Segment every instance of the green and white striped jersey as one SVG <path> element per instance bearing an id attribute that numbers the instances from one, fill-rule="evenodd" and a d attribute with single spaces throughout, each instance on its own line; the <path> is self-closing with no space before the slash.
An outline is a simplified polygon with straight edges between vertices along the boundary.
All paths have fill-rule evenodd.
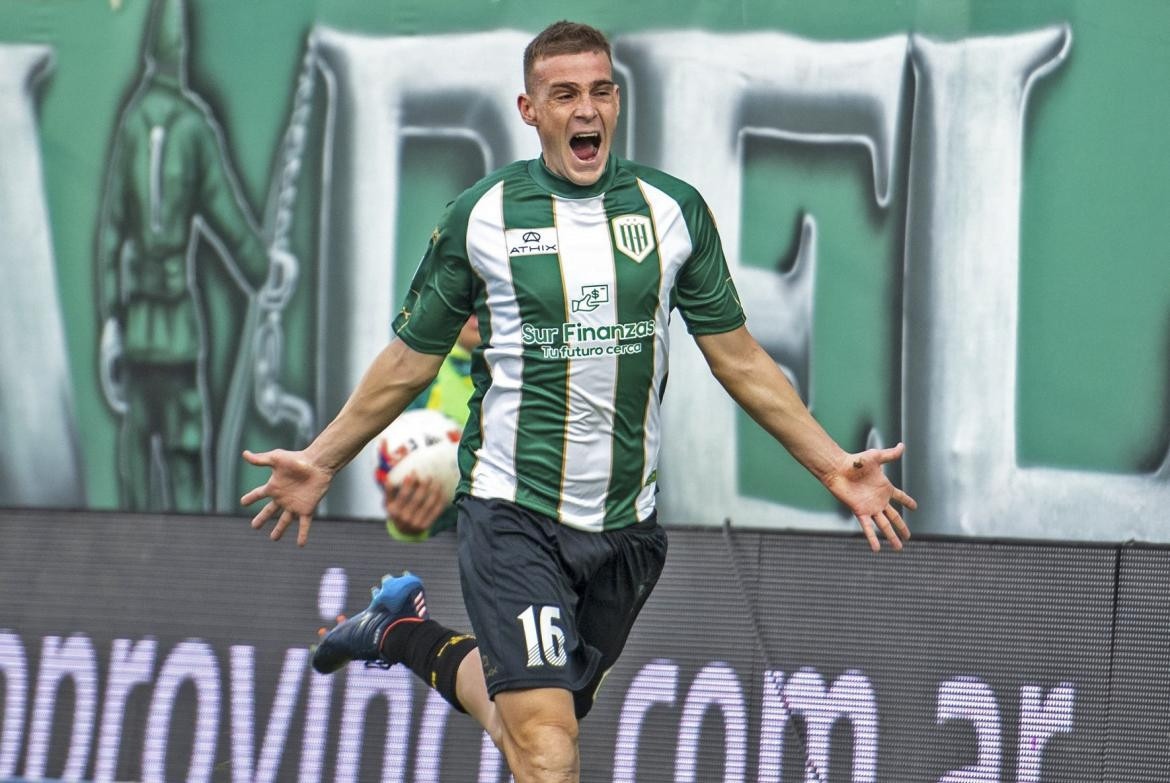
<path id="1" fill-rule="evenodd" d="M 436 229 L 393 328 L 409 347 L 428 354 L 446 354 L 468 314 L 477 313 L 483 343 L 474 355 L 471 412 L 460 447 L 461 491 L 477 497 L 506 499 L 580 529 L 596 531 L 623 527 L 648 517 L 654 511 L 660 432 L 660 406 L 667 370 L 670 312 L 677 307 L 692 334 L 715 334 L 739 328 L 745 320 L 709 210 L 694 188 L 657 170 L 611 157 L 599 182 L 584 188 L 553 175 L 539 159 L 514 163 L 486 177 L 455 200 Z"/>

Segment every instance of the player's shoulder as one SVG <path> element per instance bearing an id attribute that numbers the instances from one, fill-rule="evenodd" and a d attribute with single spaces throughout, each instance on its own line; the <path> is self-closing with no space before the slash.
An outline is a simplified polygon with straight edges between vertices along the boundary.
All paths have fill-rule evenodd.
<path id="1" fill-rule="evenodd" d="M 637 179 L 648 184 L 661 191 L 684 207 L 703 207 L 705 203 L 697 188 L 689 183 L 677 177 L 666 172 L 644 164 L 622 159 L 619 163 L 620 167 Z"/>

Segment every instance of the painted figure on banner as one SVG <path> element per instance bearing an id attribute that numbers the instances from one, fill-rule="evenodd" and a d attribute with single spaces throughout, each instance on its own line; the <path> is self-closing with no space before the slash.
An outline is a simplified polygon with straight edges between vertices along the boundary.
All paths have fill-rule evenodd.
<path id="1" fill-rule="evenodd" d="M 267 250 L 232 170 L 221 129 L 206 103 L 187 85 L 187 39 L 184 0 L 158 0 L 150 12 L 143 48 L 143 71 L 113 133 L 97 241 L 99 316 L 102 322 L 100 371 L 104 398 L 121 420 L 117 442 L 118 476 L 122 508 L 133 510 L 211 511 L 212 504 L 211 396 L 208 380 L 209 342 L 207 314 L 196 277 L 198 260 L 208 244 L 237 288 L 234 299 L 243 313 L 269 268 Z"/>

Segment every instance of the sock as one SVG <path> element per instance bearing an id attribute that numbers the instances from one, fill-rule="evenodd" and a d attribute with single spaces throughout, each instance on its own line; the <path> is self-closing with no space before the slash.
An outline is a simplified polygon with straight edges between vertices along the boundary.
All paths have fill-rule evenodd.
<path id="1" fill-rule="evenodd" d="M 435 690 L 458 711 L 465 712 L 456 695 L 456 679 L 459 666 L 465 656 L 478 645 L 474 636 L 455 632 L 432 620 L 399 622 L 388 629 L 380 648 L 383 659 L 391 663 L 403 663 L 427 685 Z"/>

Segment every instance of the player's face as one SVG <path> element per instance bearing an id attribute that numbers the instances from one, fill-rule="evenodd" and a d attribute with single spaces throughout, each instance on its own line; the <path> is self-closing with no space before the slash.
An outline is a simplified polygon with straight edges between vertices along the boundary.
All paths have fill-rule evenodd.
<path id="1" fill-rule="evenodd" d="M 545 164 L 552 172 L 578 185 L 592 185 L 602 176 L 609 155 L 620 107 L 619 88 L 613 80 L 610 59 L 604 52 L 585 52 L 541 58 L 534 63 L 531 78 L 531 91 L 518 97 L 518 106 L 524 122 L 537 128 Z"/>

